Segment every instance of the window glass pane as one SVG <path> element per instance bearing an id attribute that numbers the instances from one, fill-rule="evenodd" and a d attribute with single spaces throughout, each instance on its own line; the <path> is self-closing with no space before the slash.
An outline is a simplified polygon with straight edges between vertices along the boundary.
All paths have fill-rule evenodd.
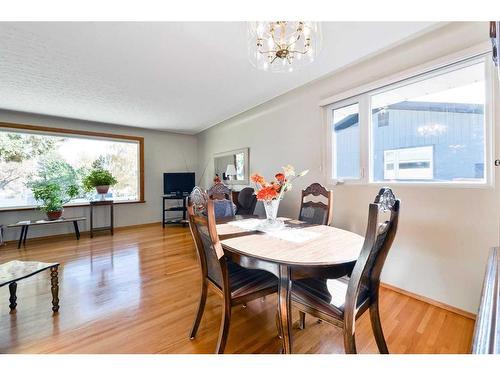
<path id="1" fill-rule="evenodd" d="M 87 138 L 76 136 L 63 136 L 21 132 L 6 130 L 0 130 L 0 208 L 13 207 L 36 206 L 37 204 L 29 187 L 29 182 L 41 179 L 55 181 L 59 184 L 76 182 L 81 188 L 82 179 L 89 170 L 95 160 L 100 159 L 104 168 L 108 169 L 118 181 L 116 185 L 111 187 L 107 197 L 118 201 L 133 200 L 139 200 L 139 144 L 135 142 L 118 141 L 106 139 Z M 77 198 L 73 199 L 70 203 L 82 203 L 95 198 L 101 198 L 94 192 L 85 192 L 82 188 Z"/>
<path id="2" fill-rule="evenodd" d="M 360 176 L 360 136 L 359 113 L 359 105 L 356 103 L 333 110 L 332 137 L 333 141 L 332 144 L 333 150 L 332 154 L 334 159 L 333 174 L 334 178 L 343 179 L 358 179 Z"/>
<path id="3" fill-rule="evenodd" d="M 458 182 L 463 181 L 484 182 L 485 142 L 484 111 L 485 96 L 484 63 L 482 62 L 420 80 L 420 81 L 371 96 L 372 124 L 373 181 L 394 180 L 422 180 L 440 182 Z"/>

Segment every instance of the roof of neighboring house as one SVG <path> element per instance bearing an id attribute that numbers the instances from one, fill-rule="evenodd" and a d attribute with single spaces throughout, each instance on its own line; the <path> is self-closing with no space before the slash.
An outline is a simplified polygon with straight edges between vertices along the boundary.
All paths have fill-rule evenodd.
<path id="1" fill-rule="evenodd" d="M 390 106 L 377 108 L 372 110 L 372 114 L 376 114 L 382 110 L 411 110 L 416 111 L 439 112 L 464 113 L 484 114 L 484 105 L 480 104 L 464 103 L 429 102 L 406 101 L 388 105 Z M 335 124 L 335 129 L 336 131 L 345 129 L 359 123 L 359 118 L 358 114 L 351 114 Z"/>

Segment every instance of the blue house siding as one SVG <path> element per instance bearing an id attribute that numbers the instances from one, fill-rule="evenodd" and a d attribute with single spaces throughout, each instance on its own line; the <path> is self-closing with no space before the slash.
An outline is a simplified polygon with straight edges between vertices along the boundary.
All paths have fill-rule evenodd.
<path id="1" fill-rule="evenodd" d="M 401 102 L 389 106 L 383 109 L 384 114 L 380 115 L 382 109 L 375 109 L 372 113 L 373 155 L 373 167 L 374 179 L 379 181 L 384 180 L 384 151 L 404 148 L 424 146 L 432 146 L 434 151 L 434 167 L 433 172 L 434 180 L 448 181 L 468 179 L 480 179 L 484 177 L 484 110 L 482 105 L 471 104 L 409 102 Z M 359 168 L 359 127 L 357 115 L 352 115 L 333 125 L 337 133 L 337 154 L 340 158 L 338 162 L 339 176 L 350 176 L 354 173 L 358 174 Z"/>
<path id="2" fill-rule="evenodd" d="M 360 162 L 360 127 L 357 121 L 357 114 L 356 117 L 356 122 L 345 128 L 336 131 L 336 136 L 337 140 L 336 145 L 338 150 L 337 165 L 337 176 L 345 178 L 352 177 L 359 178 Z"/>

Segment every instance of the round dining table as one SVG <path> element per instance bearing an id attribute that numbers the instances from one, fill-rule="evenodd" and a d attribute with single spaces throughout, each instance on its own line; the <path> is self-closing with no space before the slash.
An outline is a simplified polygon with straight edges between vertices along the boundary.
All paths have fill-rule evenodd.
<path id="1" fill-rule="evenodd" d="M 269 231 L 263 231 L 257 230 L 260 219 L 240 217 L 218 221 L 217 229 L 224 252 L 231 260 L 246 268 L 261 269 L 272 273 L 278 277 L 278 322 L 282 340 L 282 352 L 286 354 L 292 353 L 291 316 L 291 305 L 292 281 L 309 277 L 338 278 L 350 273 L 361 251 L 364 238 L 356 233 L 334 227 L 322 225 L 311 225 L 295 220 L 285 220 L 285 227 L 279 230 Z"/>

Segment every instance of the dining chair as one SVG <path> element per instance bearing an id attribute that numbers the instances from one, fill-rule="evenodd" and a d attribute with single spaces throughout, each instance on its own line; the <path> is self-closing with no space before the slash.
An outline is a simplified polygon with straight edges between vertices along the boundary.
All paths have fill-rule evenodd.
<path id="1" fill-rule="evenodd" d="M 218 218 L 233 216 L 235 215 L 236 207 L 232 200 L 232 191 L 228 187 L 221 183 L 215 183 L 207 192 L 209 199 L 214 199 L 214 207 L 215 217 Z"/>
<path id="2" fill-rule="evenodd" d="M 236 215 L 253 215 L 254 213 L 257 201 L 257 198 L 254 192 L 254 189 L 250 187 L 246 187 L 241 190 L 238 194 L 237 204 Z"/>
<path id="3" fill-rule="evenodd" d="M 188 199 L 187 206 L 189 221 L 189 225 L 195 244 L 201 268 L 201 293 L 196 317 L 189 338 L 194 339 L 201 321 L 205 305 L 209 285 L 223 300 L 223 305 L 222 317 L 216 350 L 219 355 L 224 352 L 230 324 L 232 306 L 243 305 L 252 300 L 277 292 L 277 278 L 269 272 L 244 268 L 226 258 L 219 240 L 216 227 L 216 221 L 214 211 L 214 200 L 210 199 L 199 187 L 195 187 Z"/>
<path id="4" fill-rule="evenodd" d="M 292 302 L 300 311 L 307 313 L 343 329 L 345 353 L 356 354 L 355 333 L 355 321 L 369 308 L 372 328 L 380 354 L 389 354 L 380 321 L 379 306 L 379 289 L 381 272 L 397 231 L 400 203 L 390 188 L 382 188 L 369 208 L 368 222 L 365 239 L 360 255 L 355 264 L 351 274 L 335 279 L 310 278 L 294 281 L 292 287 Z M 381 221 L 382 214 L 389 217 L 385 221 Z M 298 323 L 302 326 L 303 322 Z"/>
<path id="5" fill-rule="evenodd" d="M 333 192 L 327 189 L 318 183 L 313 183 L 304 190 L 302 190 L 300 211 L 299 216 L 299 220 L 309 224 L 326 225 L 330 225 L 332 219 L 333 197 Z M 327 202 L 326 204 L 320 201 L 305 200 L 312 197 L 318 197 L 320 196 L 325 197 Z"/>

